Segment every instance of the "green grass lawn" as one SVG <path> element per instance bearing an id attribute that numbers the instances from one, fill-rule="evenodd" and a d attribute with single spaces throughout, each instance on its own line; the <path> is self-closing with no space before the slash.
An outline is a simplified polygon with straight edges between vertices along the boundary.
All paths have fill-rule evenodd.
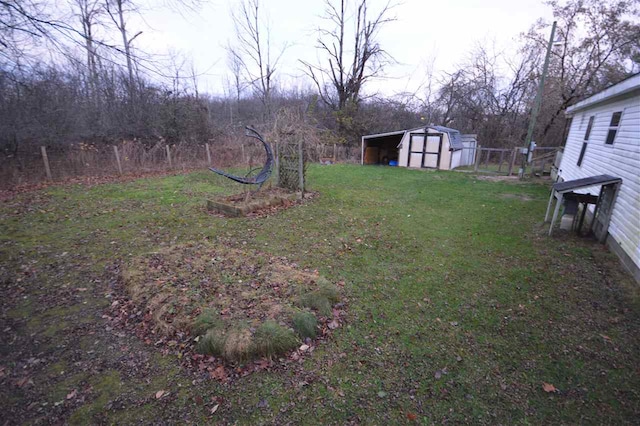
<path id="1" fill-rule="evenodd" d="M 635 423 L 640 416 L 640 309 L 637 286 L 600 244 L 563 234 L 548 239 L 542 222 L 549 193 L 546 185 L 485 181 L 466 173 L 417 171 L 400 168 L 335 165 L 309 168 L 309 185 L 321 194 L 311 202 L 262 218 L 225 219 L 206 213 L 206 197 L 229 193 L 238 187 L 209 172 L 94 186 L 61 186 L 24 194 L 0 204 L 0 282 L 1 286 L 0 407 L 7 423 L 221 423 L 330 424 L 479 423 L 498 424 Z M 286 257 L 303 268 L 316 269 L 333 283 L 344 282 L 347 321 L 300 364 L 294 362 L 223 384 L 181 367 L 178 358 L 126 331 L 112 327 L 105 316 L 119 287 L 118 270 L 135 256 L 171 245 L 206 241 Z M 543 383 L 552 384 L 558 392 L 544 392 Z"/>

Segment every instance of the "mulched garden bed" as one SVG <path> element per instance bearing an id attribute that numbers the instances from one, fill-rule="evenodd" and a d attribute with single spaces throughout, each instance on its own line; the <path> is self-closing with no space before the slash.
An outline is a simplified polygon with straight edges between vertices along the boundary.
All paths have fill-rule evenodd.
<path id="1" fill-rule="evenodd" d="M 228 217 L 260 216 L 301 204 L 319 195 L 314 192 L 292 192 L 279 188 L 269 188 L 262 190 L 236 194 L 207 201 L 207 208 L 210 212 Z"/>

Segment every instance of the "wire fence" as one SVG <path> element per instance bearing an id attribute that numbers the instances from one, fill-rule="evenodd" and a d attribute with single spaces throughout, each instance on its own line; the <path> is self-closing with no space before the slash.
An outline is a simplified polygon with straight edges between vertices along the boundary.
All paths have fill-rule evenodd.
<path id="1" fill-rule="evenodd" d="M 221 168 L 242 167 L 254 168 L 265 162 L 265 150 L 258 144 L 229 139 L 220 142 L 212 141 L 201 144 L 168 144 L 161 142 L 151 145 L 135 140 L 127 140 L 115 145 L 100 145 L 85 143 L 71 144 L 60 146 L 23 146 L 16 152 L 0 151 L 0 189 L 7 190 L 22 186 L 37 184 L 44 182 L 58 182 L 76 178 L 97 178 L 113 176 L 200 169 L 211 167 Z M 359 161 L 359 152 L 355 149 L 340 145 L 306 144 L 305 161 L 327 163 L 347 162 L 354 163 Z"/>

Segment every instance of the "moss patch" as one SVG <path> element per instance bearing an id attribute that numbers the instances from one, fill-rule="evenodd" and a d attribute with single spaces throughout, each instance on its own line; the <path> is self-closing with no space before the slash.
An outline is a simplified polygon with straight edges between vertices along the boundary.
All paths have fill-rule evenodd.
<path id="1" fill-rule="evenodd" d="M 96 396 L 94 400 L 80 407 L 69 417 L 69 424 L 95 424 L 94 416 L 105 411 L 105 408 L 109 401 L 121 393 L 123 385 L 121 381 L 120 374 L 116 371 L 111 370 L 103 373 L 98 376 L 91 379 L 90 383 Z"/>

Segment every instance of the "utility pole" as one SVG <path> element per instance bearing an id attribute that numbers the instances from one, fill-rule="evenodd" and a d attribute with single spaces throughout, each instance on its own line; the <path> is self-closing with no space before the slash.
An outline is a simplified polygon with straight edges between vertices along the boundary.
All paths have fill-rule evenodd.
<path id="1" fill-rule="evenodd" d="M 520 178 L 524 179 L 527 164 L 531 150 L 531 143 L 537 119 L 541 105 L 546 75 L 547 73 L 550 56 L 554 41 L 555 33 L 557 23 L 555 20 L 552 26 L 551 35 L 549 40 L 541 77 L 539 83 L 536 95 L 534 107 L 532 111 L 527 135 L 525 141 L 527 152 L 522 161 L 520 174 Z"/>

